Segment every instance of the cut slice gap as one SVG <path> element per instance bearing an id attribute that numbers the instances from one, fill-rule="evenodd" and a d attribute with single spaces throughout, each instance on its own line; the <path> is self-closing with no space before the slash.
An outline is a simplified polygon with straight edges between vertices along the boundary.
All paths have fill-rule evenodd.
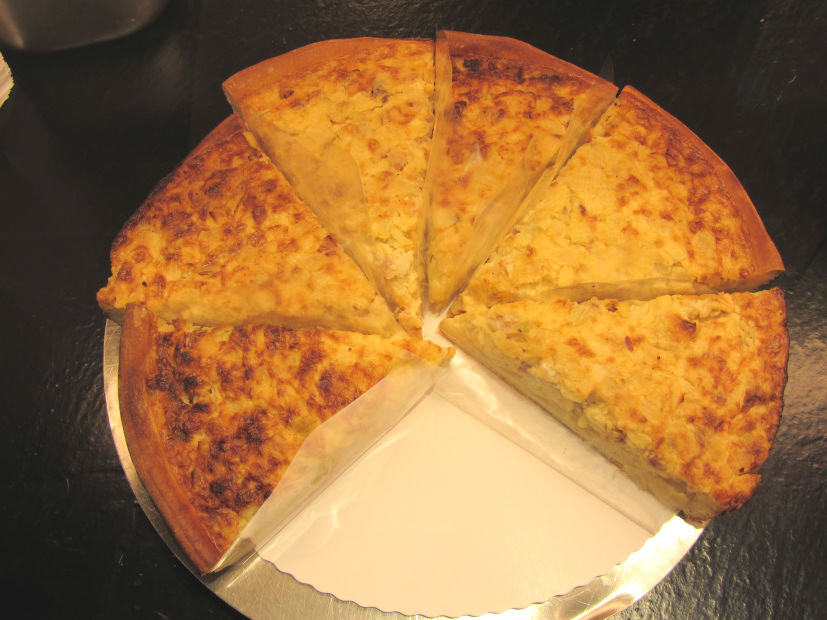
<path id="1" fill-rule="evenodd" d="M 783 264 L 746 192 L 726 165 L 692 132 L 637 91 L 627 86 L 555 177 L 543 177 L 530 195 L 522 215 L 470 281 L 455 308 L 548 297 L 553 292 L 593 288 L 611 295 L 615 283 L 622 283 L 623 296 L 647 298 L 665 292 L 747 291 L 766 283 L 783 270 Z M 661 290 L 661 284 L 676 286 L 673 290 Z M 635 293 L 633 282 L 641 282 L 641 290 Z"/>
<path id="2" fill-rule="evenodd" d="M 587 130 L 613 100 L 618 88 L 579 68 L 516 40 L 446 31 L 438 34 L 436 47 L 437 91 L 436 127 L 426 186 L 427 207 L 424 214 L 427 243 L 428 296 L 431 309 L 437 313 L 443 310 L 518 217 L 523 199 L 546 169 L 558 170 L 580 143 Z"/>

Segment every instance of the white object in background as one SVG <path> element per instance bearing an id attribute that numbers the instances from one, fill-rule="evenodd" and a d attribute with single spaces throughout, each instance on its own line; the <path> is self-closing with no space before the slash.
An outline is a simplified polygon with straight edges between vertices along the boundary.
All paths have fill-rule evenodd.
<path id="1" fill-rule="evenodd" d="M 10 69 L 0 53 L 0 107 L 6 101 L 13 85 L 13 81 Z"/>

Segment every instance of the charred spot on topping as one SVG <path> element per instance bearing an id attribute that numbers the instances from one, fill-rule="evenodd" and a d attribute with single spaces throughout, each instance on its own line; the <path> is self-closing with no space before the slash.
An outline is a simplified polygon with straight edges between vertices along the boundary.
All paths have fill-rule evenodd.
<path id="1" fill-rule="evenodd" d="M 282 99 L 287 99 L 291 97 L 294 93 L 294 90 L 288 87 L 282 87 L 280 91 L 280 95 Z"/>
<path id="2" fill-rule="evenodd" d="M 266 238 L 263 232 L 258 231 L 249 236 L 248 242 L 251 247 L 260 247 L 266 242 Z"/>
<path id="3" fill-rule="evenodd" d="M 153 375 L 147 378 L 146 384 L 147 390 L 168 394 L 172 399 L 177 399 L 177 390 L 173 370 L 173 364 L 165 357 L 159 356 L 157 363 L 158 369 Z"/>
<path id="4" fill-rule="evenodd" d="M 119 281 L 127 283 L 131 283 L 133 279 L 132 263 L 126 260 L 122 265 L 118 272 L 117 279 Z M 141 283 L 145 286 L 147 284 Z"/>
<path id="5" fill-rule="evenodd" d="M 750 410 L 755 405 L 764 403 L 766 399 L 763 394 L 757 391 L 753 390 L 748 390 L 745 395 L 743 403 L 741 407 L 741 412 L 746 412 Z"/>
<path id="6" fill-rule="evenodd" d="M 274 178 L 269 178 L 262 183 L 260 187 L 261 187 L 261 191 L 267 194 L 273 193 L 275 191 L 279 188 L 279 182 Z"/>
<path id="7" fill-rule="evenodd" d="M 292 237 L 288 239 L 283 239 L 278 243 L 277 247 L 279 252 L 285 253 L 292 252 L 298 250 L 298 242 L 295 237 Z"/>
<path id="8" fill-rule="evenodd" d="M 317 253 L 327 254 L 333 252 L 337 249 L 337 244 L 335 238 L 329 233 L 322 241 L 317 249 Z"/>
<path id="9" fill-rule="evenodd" d="M 266 436 L 263 420 L 266 416 L 266 412 L 260 408 L 256 410 L 244 415 L 237 431 L 235 437 L 243 440 L 247 445 L 260 446 L 263 442 Z"/>
<path id="10" fill-rule="evenodd" d="M 582 357 L 586 357 L 591 358 L 595 357 L 595 353 L 584 343 L 575 337 L 571 337 L 566 343 L 567 345 L 571 347 Z"/>
<path id="11" fill-rule="evenodd" d="M 229 177 L 233 174 L 233 170 L 217 170 L 212 174 L 203 188 L 203 192 L 207 197 L 212 199 L 219 198 L 222 196 Z"/>
<path id="12" fill-rule="evenodd" d="M 609 302 L 606 309 L 610 312 L 617 312 L 617 307 L 616 302 L 612 301 L 610 302 Z"/>
<path id="13" fill-rule="evenodd" d="M 463 59 L 463 65 L 469 72 L 469 73 L 482 75 L 482 61 L 479 59 Z"/>
<path id="14" fill-rule="evenodd" d="M 245 326 L 233 330 L 230 335 L 230 342 L 236 347 L 242 351 L 247 352 L 251 351 L 253 346 L 253 335 L 251 332 L 250 328 Z"/>
<path id="15" fill-rule="evenodd" d="M 326 369 L 321 373 L 317 383 L 317 387 L 321 395 L 324 397 L 325 401 L 329 401 L 337 399 L 338 391 L 336 388 L 337 380 L 337 373 L 336 373 L 330 369 Z"/>
<path id="16" fill-rule="evenodd" d="M 216 365 L 216 372 L 222 384 L 232 384 L 233 382 L 232 369 L 228 367 L 225 363 L 219 360 Z"/>
<path id="17" fill-rule="evenodd" d="M 696 330 L 696 323 L 692 322 L 679 318 L 678 324 L 683 331 L 690 335 L 694 335 Z"/>
<path id="18" fill-rule="evenodd" d="M 261 224 L 266 218 L 267 214 L 267 209 L 256 196 L 246 196 L 245 202 L 248 206 L 253 219 L 257 224 Z"/>
<path id="19" fill-rule="evenodd" d="M 228 490 L 229 486 L 228 481 L 224 480 L 214 480 L 210 482 L 209 487 L 211 493 L 216 496 L 221 496 Z"/>
<path id="20" fill-rule="evenodd" d="M 705 462 L 703 467 L 706 479 L 711 480 L 718 484 L 721 482 L 721 477 L 718 471 L 713 468 L 708 462 Z"/>
<path id="21" fill-rule="evenodd" d="M 724 420 L 720 418 L 708 409 L 704 409 L 702 413 L 702 418 L 701 423 L 705 426 L 715 431 L 719 431 L 723 428 L 724 424 Z"/>
<path id="22" fill-rule="evenodd" d="M 157 294 L 162 295 L 166 288 L 166 279 L 162 274 L 158 274 L 153 280 L 152 285 L 154 289 Z M 141 283 L 146 286 L 145 282 Z"/>
<path id="23" fill-rule="evenodd" d="M 170 438 L 178 441 L 184 443 L 188 442 L 190 438 L 190 434 L 183 425 L 179 423 L 180 424 L 171 424 L 170 429 Z"/>
<path id="24" fill-rule="evenodd" d="M 624 342 L 627 349 L 631 352 L 633 352 L 634 348 L 633 343 L 630 337 L 626 336 L 624 339 Z"/>
<path id="25" fill-rule="evenodd" d="M 280 410 L 278 415 L 280 420 L 288 427 L 292 421 L 298 414 L 295 408 L 287 407 L 281 410 Z"/>
<path id="26" fill-rule="evenodd" d="M 455 113 L 458 118 L 462 118 L 462 117 L 467 106 L 467 102 L 463 100 L 454 102 L 454 109 Z"/>
<path id="27" fill-rule="evenodd" d="M 629 413 L 629 417 L 636 422 L 641 423 L 639 424 L 644 424 L 648 422 L 648 418 L 644 415 L 635 409 L 631 409 Z"/>
<path id="28" fill-rule="evenodd" d="M 693 184 L 690 188 L 688 198 L 689 205 L 693 207 L 698 207 L 702 204 L 708 201 L 711 192 L 709 188 L 704 186 L 700 186 Z"/>
<path id="29" fill-rule="evenodd" d="M 316 367 L 323 358 L 323 353 L 317 346 L 311 346 L 302 353 L 300 364 L 297 373 L 297 378 L 302 379 Z"/>
<path id="30" fill-rule="evenodd" d="M 688 223 L 688 228 L 692 233 L 696 233 L 704 228 L 704 224 L 702 220 L 693 220 Z"/>
<path id="31" fill-rule="evenodd" d="M 517 66 L 515 67 L 510 67 L 509 73 L 509 77 L 518 84 L 522 84 L 525 80 L 525 70 L 523 66 Z"/>

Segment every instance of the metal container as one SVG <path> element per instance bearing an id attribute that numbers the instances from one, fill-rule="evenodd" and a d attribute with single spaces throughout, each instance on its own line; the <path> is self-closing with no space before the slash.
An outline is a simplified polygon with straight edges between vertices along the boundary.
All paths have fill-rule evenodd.
<path id="1" fill-rule="evenodd" d="M 31 52 L 46 52 L 72 48 L 117 38 L 136 31 L 153 21 L 167 5 L 168 0 L 0 0 L 0 47 Z"/>

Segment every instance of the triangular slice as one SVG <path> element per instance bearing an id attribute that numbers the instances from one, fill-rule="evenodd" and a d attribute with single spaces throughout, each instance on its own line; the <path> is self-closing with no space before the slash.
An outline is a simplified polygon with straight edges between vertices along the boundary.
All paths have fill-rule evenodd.
<path id="1" fill-rule="evenodd" d="M 424 272 L 420 259 L 419 223 L 426 169 L 433 128 L 433 43 L 429 41 L 363 38 L 320 42 L 276 57 L 239 72 L 223 83 L 228 99 L 260 144 L 297 190 L 381 290 L 405 328 L 418 333 L 422 324 L 421 306 Z"/>
<path id="2" fill-rule="evenodd" d="M 427 187 L 430 202 L 427 225 L 427 265 L 430 308 L 439 313 L 447 305 L 515 220 L 524 197 L 546 168 L 562 165 L 590 127 L 615 98 L 618 88 L 594 75 L 515 39 L 447 31 L 438 33 L 436 52 L 436 126 Z"/>
<path id="3" fill-rule="evenodd" d="M 627 86 L 555 179 L 542 179 L 528 200 L 529 206 L 484 265 L 474 275 L 462 297 L 462 305 L 502 303 L 519 299 L 542 299 L 561 296 L 582 300 L 594 296 L 644 299 L 667 293 L 700 293 L 750 290 L 770 280 L 783 269 L 783 264 L 750 199 L 730 169 L 692 132 L 640 93 Z"/>
<path id="4" fill-rule="evenodd" d="M 125 438 L 137 472 L 179 544 L 199 571 L 209 573 L 278 483 L 309 433 L 371 388 L 412 354 L 436 366 L 446 363 L 454 351 L 401 333 L 389 340 L 376 335 L 309 328 L 291 329 L 276 326 L 196 327 L 184 321 L 164 322 L 148 312 L 144 306 L 130 304 L 126 310 L 121 343 L 119 375 L 119 398 Z"/>
<path id="5" fill-rule="evenodd" d="M 579 303 L 561 298 L 542 302 L 522 301 L 471 311 L 444 320 L 440 328 L 452 341 L 529 396 L 668 505 L 683 510 L 688 520 L 702 521 L 740 507 L 751 496 L 761 477 L 756 473 L 768 454 L 780 419 L 788 349 L 784 295 L 775 289 L 761 292 L 691 296 L 664 296 L 648 301 L 591 300 Z"/>
<path id="6" fill-rule="evenodd" d="M 239 324 L 253 322 L 326 327 L 389 335 L 401 329 L 384 300 L 379 296 L 356 264 L 345 253 L 264 154 L 249 145 L 235 116 L 222 123 L 153 193 L 125 225 L 114 242 L 111 254 L 113 276 L 97 296 L 100 305 L 109 316 L 119 322 L 127 303 L 143 302 L 155 313 L 166 319 L 182 318 L 201 325 Z"/>

